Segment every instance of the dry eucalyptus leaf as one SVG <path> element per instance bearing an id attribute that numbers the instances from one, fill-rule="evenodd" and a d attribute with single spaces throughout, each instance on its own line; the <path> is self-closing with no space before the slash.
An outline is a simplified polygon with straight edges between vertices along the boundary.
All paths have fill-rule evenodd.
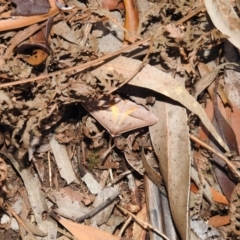
<path id="1" fill-rule="evenodd" d="M 152 108 L 152 112 L 161 117 L 161 121 L 154 125 L 149 127 L 150 134 L 154 150 L 158 158 L 159 162 L 160 171 L 167 189 L 170 207 L 173 219 L 179 233 L 183 239 L 189 239 L 189 220 L 188 216 L 189 206 L 190 173 L 191 160 L 190 155 L 190 144 L 188 135 L 189 131 L 187 123 L 187 117 L 186 110 L 182 107 L 176 105 L 176 102 L 169 103 L 160 101 L 156 101 Z"/>
<path id="2" fill-rule="evenodd" d="M 161 232 L 165 233 L 165 234 L 169 239 L 173 240 L 177 240 L 179 239 L 177 235 L 176 229 L 174 225 L 172 217 L 170 211 L 168 200 L 166 196 L 168 194 L 164 194 L 158 190 L 158 188 L 146 175 L 144 181 L 145 185 L 146 201 L 148 212 L 149 218 L 149 222 L 153 225 L 155 229 L 157 229 Z M 159 237 L 156 233 L 152 232 L 150 232 L 150 239 L 159 239 Z M 161 188 L 164 189 L 165 191 L 165 188 Z"/>
<path id="3" fill-rule="evenodd" d="M 162 94 L 180 103 L 199 117 L 202 122 L 209 131 L 221 146 L 227 151 L 229 150 L 227 146 L 217 132 L 208 118 L 205 112 L 198 102 L 189 93 L 180 83 L 164 72 L 156 68 L 149 65 L 146 65 L 139 73 L 135 75 L 129 83 L 131 85 L 138 87 L 146 88 Z M 104 77 L 104 73 L 112 72 L 114 68 L 114 70 L 120 74 L 121 73 L 125 79 L 128 79 L 132 74 L 139 67 L 141 63 L 140 61 L 121 56 L 109 62 L 93 71 L 92 70 L 92 74 L 98 78 L 100 77 Z"/>
<path id="4" fill-rule="evenodd" d="M 22 219 L 21 219 L 28 228 L 33 234 L 38 236 L 43 237 L 47 236 L 47 234 L 41 230 L 36 226 L 32 223 L 26 220 Z"/>
<path id="5" fill-rule="evenodd" d="M 236 47 L 240 50 L 240 41 L 239 43 L 240 35 L 240 20 L 233 8 L 230 0 L 205 0 L 205 5 L 208 13 L 213 23 L 217 29 L 227 36 L 229 41 Z"/>
<path id="6" fill-rule="evenodd" d="M 62 217 L 56 217 L 56 221 L 57 220 L 74 236 L 79 239 L 88 240 L 120 240 L 120 237 L 115 236 L 108 233 L 99 229 L 81 224 L 76 223 L 68 220 Z"/>

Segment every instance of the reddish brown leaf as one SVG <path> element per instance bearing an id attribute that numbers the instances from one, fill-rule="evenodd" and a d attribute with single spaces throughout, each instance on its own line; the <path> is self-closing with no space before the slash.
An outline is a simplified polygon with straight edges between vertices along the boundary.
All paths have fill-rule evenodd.
<path id="1" fill-rule="evenodd" d="M 42 64 L 47 58 L 51 53 L 51 49 L 48 42 L 49 33 L 50 33 L 53 24 L 53 20 L 54 19 L 50 18 L 47 22 L 46 27 L 42 29 L 38 32 L 32 36 L 28 42 L 25 42 L 18 47 L 17 51 L 20 55 L 21 53 L 21 58 L 28 63 L 33 66 L 36 66 Z"/>
<path id="2" fill-rule="evenodd" d="M 124 0 L 125 10 L 125 21 L 124 26 L 127 31 L 128 29 L 128 32 L 125 32 L 124 39 L 128 42 L 134 42 L 138 39 L 131 34 L 136 34 L 139 23 L 139 18 L 138 11 L 137 0 Z"/>
<path id="3" fill-rule="evenodd" d="M 194 194 L 198 193 L 198 187 L 195 185 L 197 184 L 191 183 L 190 188 L 191 192 L 196 193 Z"/>
<path id="4" fill-rule="evenodd" d="M 223 195 L 219 192 L 213 188 L 211 188 L 212 196 L 214 201 L 217 202 L 225 204 L 229 204 L 229 203 L 225 196 Z"/>
<path id="5" fill-rule="evenodd" d="M 70 232 L 77 238 L 80 240 L 120 240 L 120 237 L 114 236 L 110 234 L 99 229 L 88 226 L 81 224 L 76 223 L 63 218 L 58 217 L 56 220 L 57 220 Z"/>
<path id="6" fill-rule="evenodd" d="M 208 222 L 209 225 L 213 227 L 218 227 L 226 225 L 230 223 L 230 217 L 228 216 L 223 216 L 217 215 L 215 216 L 210 218 Z"/>

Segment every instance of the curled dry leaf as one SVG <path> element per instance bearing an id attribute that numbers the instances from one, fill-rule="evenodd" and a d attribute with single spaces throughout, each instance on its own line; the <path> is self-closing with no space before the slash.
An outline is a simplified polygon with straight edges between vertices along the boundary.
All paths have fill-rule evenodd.
<path id="1" fill-rule="evenodd" d="M 233 45 L 239 49 L 240 49 L 240 41 L 239 43 L 240 35 L 240 27 L 239 29 L 240 24 L 240 20 L 238 16 L 234 10 L 231 4 L 230 0 L 205 0 L 205 5 L 208 13 L 212 21 L 216 28 L 224 34 L 227 35 L 228 39 Z"/>
<path id="2" fill-rule="evenodd" d="M 53 18 L 49 18 L 46 24 L 46 27 L 42 29 L 31 37 L 29 41 L 22 43 L 18 48 L 16 53 L 21 54 L 21 58 L 28 63 L 33 66 L 36 66 L 41 64 L 47 59 L 48 55 L 50 55 L 52 50 L 51 49 L 48 41 L 50 32 L 53 24 Z"/>

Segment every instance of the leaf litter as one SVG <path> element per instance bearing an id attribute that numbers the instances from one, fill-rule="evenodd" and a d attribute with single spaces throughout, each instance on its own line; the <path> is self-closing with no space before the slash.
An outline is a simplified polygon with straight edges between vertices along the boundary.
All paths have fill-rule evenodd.
<path id="1" fill-rule="evenodd" d="M 4 1 L 0 2 L 0 94 L 1 110 L 0 131 L 0 233 L 0 239 L 152 239 L 238 239 L 240 234 L 239 223 L 239 138 L 238 123 L 240 119 L 238 81 L 239 64 L 238 41 L 239 4 L 228 0 L 200 1 L 186 0 L 182 1 L 166 0 L 160 2 L 143 0 L 106 1 L 57 1 L 53 0 L 29 1 Z"/>

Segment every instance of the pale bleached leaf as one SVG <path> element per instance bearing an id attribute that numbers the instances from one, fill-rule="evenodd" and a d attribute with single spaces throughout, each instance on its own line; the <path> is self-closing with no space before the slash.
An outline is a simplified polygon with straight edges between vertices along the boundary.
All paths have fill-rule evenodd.
<path id="1" fill-rule="evenodd" d="M 76 178 L 75 174 L 72 167 L 70 159 L 67 153 L 66 147 L 63 145 L 58 143 L 55 138 L 55 134 L 54 136 L 53 134 L 50 140 L 50 145 L 52 149 L 53 153 L 54 156 L 60 173 L 61 177 L 65 179 L 68 184 L 69 184 L 75 180 Z"/>
<path id="2" fill-rule="evenodd" d="M 156 101 L 151 111 L 159 117 L 161 116 L 161 121 L 152 126 L 149 127 L 150 134 L 154 150 L 158 158 L 160 170 L 168 192 L 169 202 L 173 219 L 179 233 L 183 239 L 189 239 L 189 218 L 188 213 L 189 209 L 190 169 L 191 164 L 190 151 L 190 144 L 188 135 L 189 131 L 187 123 L 187 117 L 186 110 L 181 106 L 176 105 L 176 102 L 169 103 L 160 101 Z"/>

